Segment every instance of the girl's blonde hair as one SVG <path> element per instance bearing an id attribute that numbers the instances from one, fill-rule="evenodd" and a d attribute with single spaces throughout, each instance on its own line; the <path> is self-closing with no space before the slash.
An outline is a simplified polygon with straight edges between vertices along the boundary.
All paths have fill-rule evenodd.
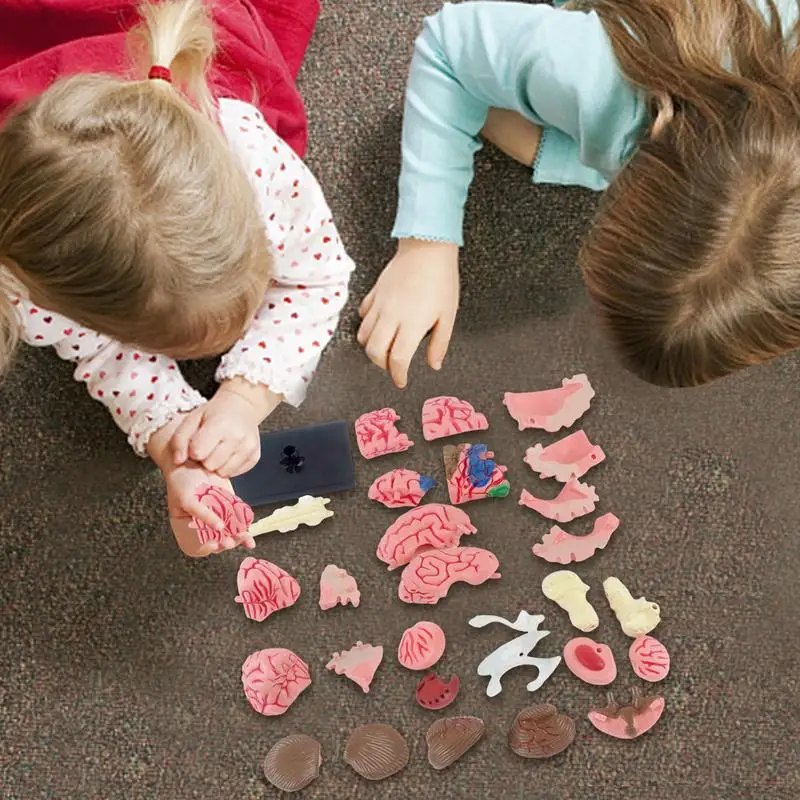
<path id="1" fill-rule="evenodd" d="M 60 80 L 32 102 L 14 113 L 0 131 L 0 276 L 6 285 L 0 288 L 0 370 L 6 367 L 20 331 L 20 322 L 5 290 L 20 284 L 33 301 L 122 342 L 177 357 L 197 357 L 222 352 L 240 336 L 259 303 L 269 280 L 270 255 L 254 192 L 243 169 L 233 155 L 216 120 L 216 109 L 204 76 L 215 48 L 212 26 L 202 0 L 173 0 L 141 6 L 142 24 L 131 33 L 133 48 L 144 76 L 154 64 L 171 69 L 172 80 L 129 80 L 103 75 L 80 75 Z"/>
<path id="2" fill-rule="evenodd" d="M 767 0 L 766 18 L 747 0 L 584 0 L 601 17 L 624 75 L 651 98 L 655 121 L 650 134 L 604 196 L 598 218 L 578 256 L 588 288 L 629 369 L 651 382 L 675 387 L 700 384 L 800 347 L 800 54 L 796 51 L 798 29 L 784 30 L 773 1 Z"/>

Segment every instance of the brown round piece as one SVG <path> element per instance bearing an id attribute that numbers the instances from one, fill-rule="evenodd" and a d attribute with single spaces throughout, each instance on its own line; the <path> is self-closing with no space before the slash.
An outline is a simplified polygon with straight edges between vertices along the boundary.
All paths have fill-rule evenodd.
<path id="1" fill-rule="evenodd" d="M 269 751 L 264 762 L 264 773 L 267 780 L 282 792 L 293 792 L 301 790 L 317 779 L 322 761 L 320 744 L 314 739 L 304 734 L 294 734 L 279 740 Z"/>
<path id="2" fill-rule="evenodd" d="M 377 723 L 360 726 L 350 735 L 345 750 L 344 759 L 356 772 L 367 780 L 376 781 L 383 780 L 399 772 L 407 765 L 410 755 L 409 749 L 402 735 L 389 725 Z"/>
<path id="3" fill-rule="evenodd" d="M 576 730 L 574 721 L 566 715 L 560 714 L 554 706 L 549 704 L 529 706 L 518 714 L 508 734 L 509 745 L 516 754 L 525 758 L 546 758 L 554 756 L 563 751 L 574 741 Z"/>
<path id="4" fill-rule="evenodd" d="M 485 726 L 483 721 L 476 717 L 464 716 L 439 719 L 431 725 L 426 734 L 429 762 L 434 769 L 439 770 L 447 768 L 462 756 L 482 738 L 485 732 Z"/>

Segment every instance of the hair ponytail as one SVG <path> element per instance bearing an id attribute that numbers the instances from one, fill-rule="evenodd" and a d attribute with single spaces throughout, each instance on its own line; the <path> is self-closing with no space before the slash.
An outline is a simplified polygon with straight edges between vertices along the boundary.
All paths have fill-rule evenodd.
<path id="1" fill-rule="evenodd" d="M 20 339 L 21 327 L 17 311 L 11 300 L 17 286 L 0 263 L 0 377 L 6 372 L 11 362 L 12 358 Z"/>

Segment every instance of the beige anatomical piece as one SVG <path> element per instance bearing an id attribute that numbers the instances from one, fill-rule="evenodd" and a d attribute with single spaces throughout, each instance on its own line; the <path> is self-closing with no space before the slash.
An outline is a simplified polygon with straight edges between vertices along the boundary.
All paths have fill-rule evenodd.
<path id="1" fill-rule="evenodd" d="M 622 582 L 614 576 L 604 580 L 603 587 L 608 601 L 626 635 L 633 638 L 645 635 L 653 630 L 659 623 L 661 618 L 658 604 L 648 601 L 645 597 L 634 598 Z"/>
<path id="2" fill-rule="evenodd" d="M 572 625 L 583 632 L 589 632 L 595 630 L 599 624 L 597 613 L 586 598 L 589 588 L 576 573 L 568 570 L 561 570 L 552 573 L 545 578 L 542 583 L 542 591 L 545 596 L 558 605 L 569 614 Z"/>

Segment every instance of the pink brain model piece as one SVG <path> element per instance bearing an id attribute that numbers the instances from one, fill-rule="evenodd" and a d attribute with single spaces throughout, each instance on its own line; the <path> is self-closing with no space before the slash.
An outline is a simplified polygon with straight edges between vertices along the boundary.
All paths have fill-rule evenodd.
<path id="1" fill-rule="evenodd" d="M 391 570 L 407 564 L 423 550 L 458 546 L 462 535 L 475 533 L 477 529 L 473 526 L 468 515 L 462 510 L 446 504 L 428 504 L 404 513 L 387 529 L 377 548 L 377 556 Z"/>
<path id="2" fill-rule="evenodd" d="M 564 660 L 567 666 L 574 675 L 588 684 L 600 686 L 612 683 L 617 675 L 617 669 L 613 653 L 607 645 L 596 642 L 586 637 L 580 637 L 570 640 L 564 647 Z"/>
<path id="3" fill-rule="evenodd" d="M 384 408 L 363 414 L 356 421 L 354 426 L 358 446 L 362 456 L 367 459 L 371 459 L 388 454 L 403 452 L 412 447 L 413 443 L 407 435 L 398 431 L 394 423 L 401 418 L 392 408 Z"/>
<path id="4" fill-rule="evenodd" d="M 406 603 L 423 604 L 434 604 L 446 596 L 451 586 L 457 582 L 464 582 L 476 586 L 490 579 L 497 579 L 501 577 L 497 570 L 499 563 L 495 555 L 489 551 L 479 548 L 455 547 L 450 549 L 429 551 L 417 556 L 407 565 L 402 574 L 398 592 L 399 598 Z"/>
<path id="5" fill-rule="evenodd" d="M 423 406 L 422 415 L 423 435 L 426 441 L 430 441 L 474 431 L 486 430 L 489 426 L 485 415 L 476 411 L 470 403 L 451 396 L 441 396 L 426 400 Z"/>
<path id="6" fill-rule="evenodd" d="M 358 607 L 360 602 L 360 593 L 358 589 L 356 580 L 345 570 L 332 564 L 325 567 L 320 579 L 320 599 L 319 604 L 321 609 L 328 610 L 338 605 L 345 605 L 350 604 L 354 607 Z"/>
<path id="7" fill-rule="evenodd" d="M 605 454 L 599 446 L 592 445 L 584 431 L 581 430 L 567 436 L 547 447 L 536 444 L 527 450 L 524 460 L 542 478 L 553 478 L 564 483 L 572 478 L 580 478 L 591 469 L 605 460 Z"/>
<path id="8" fill-rule="evenodd" d="M 664 645 L 652 636 L 646 635 L 636 638 L 629 649 L 629 658 L 635 674 L 644 680 L 651 682 L 657 682 L 664 679 L 670 671 L 670 656 Z"/>
<path id="9" fill-rule="evenodd" d="M 266 716 L 282 715 L 311 683 L 310 672 L 307 664 L 291 651 L 284 648 L 271 648 L 253 652 L 245 661 L 242 668 L 242 681 L 245 693 L 252 708 L 259 713 Z"/>
<path id="10" fill-rule="evenodd" d="M 520 430 L 534 428 L 553 433 L 563 428 L 568 428 L 587 412 L 595 393 L 585 374 L 579 374 L 572 377 L 563 379 L 561 387 L 540 391 L 524 393 L 505 393 L 503 401 L 513 419 L 517 421 Z"/>
<path id="11" fill-rule="evenodd" d="M 483 444 L 470 445 L 465 443 L 456 446 L 448 445 L 443 448 L 443 454 L 451 504 L 458 505 L 473 501 L 496 497 L 506 497 L 510 490 L 510 484 L 505 477 L 507 467 L 496 464 L 493 453 Z"/>
<path id="12" fill-rule="evenodd" d="M 438 662 L 444 653 L 446 642 L 444 631 L 437 624 L 427 621 L 422 621 L 409 628 L 403 633 L 398 650 L 398 659 L 401 665 L 407 669 L 416 671 L 428 669 Z"/>
<path id="13" fill-rule="evenodd" d="M 537 512 L 546 518 L 559 522 L 567 522 L 593 512 L 599 499 L 593 486 L 589 486 L 574 479 L 567 482 L 555 499 L 545 500 L 536 497 L 526 490 L 521 491 L 519 504 Z"/>
<path id="14" fill-rule="evenodd" d="M 551 528 L 550 532 L 543 537 L 542 542 L 534 545 L 532 550 L 535 555 L 551 563 L 567 564 L 573 562 L 582 562 L 592 557 L 598 549 L 604 549 L 620 523 L 619 518 L 608 512 L 595 520 L 592 532 L 584 536 L 574 536 L 556 525 Z"/>
<path id="15" fill-rule="evenodd" d="M 212 549 L 216 549 L 226 539 L 232 539 L 238 542 L 249 539 L 248 546 L 254 548 L 254 543 L 248 532 L 254 518 L 254 514 L 251 507 L 236 495 L 219 486 L 208 484 L 203 484 L 197 489 L 195 496 L 202 504 L 211 510 L 220 518 L 224 526 L 223 530 L 217 530 L 196 518 L 189 524 L 197 530 L 197 538 L 201 545 L 210 545 Z"/>
<path id="16" fill-rule="evenodd" d="M 298 581 L 282 569 L 268 561 L 249 557 L 244 559 L 239 569 L 237 577 L 238 595 L 234 601 L 243 605 L 245 614 L 250 619 L 261 622 L 275 612 L 293 606 L 300 594 L 300 587 Z"/>
<path id="17" fill-rule="evenodd" d="M 383 647 L 363 643 L 359 641 L 349 650 L 333 654 L 331 659 L 325 668 L 334 671 L 338 676 L 343 674 L 354 682 L 362 689 L 364 693 L 368 693 L 371 683 L 383 657 Z"/>
<path id="18" fill-rule="evenodd" d="M 368 492 L 368 497 L 390 508 L 418 506 L 427 492 L 437 484 L 433 479 L 408 469 L 395 469 L 380 476 L 374 481 Z"/>

